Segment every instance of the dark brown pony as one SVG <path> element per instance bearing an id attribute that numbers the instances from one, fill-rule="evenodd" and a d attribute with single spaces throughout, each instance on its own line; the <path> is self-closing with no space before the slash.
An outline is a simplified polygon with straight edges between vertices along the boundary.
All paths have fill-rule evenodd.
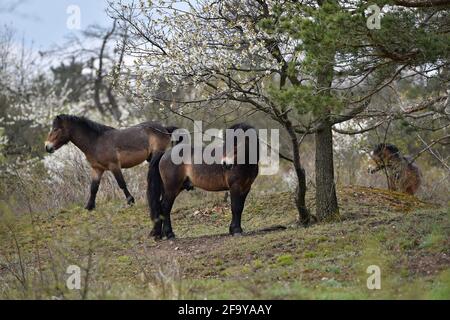
<path id="1" fill-rule="evenodd" d="M 240 133 L 245 135 L 241 141 L 235 135 L 233 143 L 233 154 L 225 155 L 230 162 L 208 164 L 204 163 L 199 164 L 187 163 L 175 164 L 172 160 L 170 150 L 153 157 L 150 165 L 149 176 L 150 198 L 156 201 L 150 204 L 153 208 L 149 211 L 157 213 L 153 218 L 154 227 L 151 233 L 157 240 L 165 236 L 169 239 L 175 237 L 171 224 L 170 214 L 175 199 L 184 188 L 188 190 L 193 187 L 197 187 L 207 191 L 230 191 L 232 219 L 229 229 L 230 235 L 238 235 L 242 233 L 241 222 L 241 216 L 246 198 L 258 173 L 258 164 L 259 156 L 257 135 L 255 130 L 256 143 L 256 161 L 250 161 L 249 147 L 252 141 L 245 133 L 255 129 L 247 124 L 241 123 L 233 126 L 229 129 L 236 130 L 241 129 Z M 240 147 L 245 156 L 245 163 L 239 165 L 236 155 Z M 193 157 L 194 150 L 192 147 L 191 156 Z M 161 197 L 161 203 L 155 200 Z M 237 143 L 244 140 L 245 143 Z M 226 149 L 226 143 L 223 148 Z"/>
<path id="2" fill-rule="evenodd" d="M 53 121 L 52 128 L 45 143 L 46 152 L 52 153 L 70 141 L 77 146 L 85 155 L 92 168 L 91 175 L 90 197 L 85 208 L 89 210 L 94 209 L 96 196 L 103 173 L 108 170 L 112 172 L 119 186 L 123 190 L 128 204 L 134 204 L 134 199 L 128 190 L 121 170 L 125 168 L 131 168 L 151 158 L 152 154 L 165 151 L 171 144 L 171 134 L 166 128 L 155 122 L 146 122 L 124 129 L 118 129 L 97 123 L 86 118 L 69 115 L 59 115 Z"/>
<path id="3" fill-rule="evenodd" d="M 375 164 L 375 168 L 370 168 L 369 171 L 372 174 L 382 169 L 384 169 L 386 173 L 388 181 L 388 186 L 389 190 L 399 191 L 413 195 L 416 193 L 421 183 L 421 174 L 419 169 L 408 157 L 402 156 L 398 148 L 391 144 L 382 143 L 376 146 L 373 150 L 370 155 Z"/>

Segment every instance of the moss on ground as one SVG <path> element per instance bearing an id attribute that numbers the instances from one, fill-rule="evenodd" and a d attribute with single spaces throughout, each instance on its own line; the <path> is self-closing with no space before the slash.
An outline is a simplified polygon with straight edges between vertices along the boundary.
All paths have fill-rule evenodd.
<path id="1" fill-rule="evenodd" d="M 228 298 L 239 299 L 314 299 L 376 299 L 385 298 L 450 299 L 450 210 L 425 203 L 407 195 L 363 187 L 344 187 L 338 193 L 341 209 L 341 221 L 317 224 L 307 228 L 298 227 L 292 194 L 286 192 L 267 194 L 251 193 L 243 215 L 244 237 L 231 237 L 227 235 L 230 213 L 229 206 L 223 203 L 220 196 L 204 198 L 200 192 L 188 193 L 179 198 L 173 213 L 173 224 L 177 240 L 156 242 L 148 237 L 150 223 L 145 203 L 129 208 L 117 202 L 99 203 L 97 211 L 89 212 L 77 206 L 59 211 L 16 217 L 3 206 L 0 227 L 0 298 L 80 299 L 116 298 L 169 299 L 185 298 L 202 299 Z M 72 264 L 82 267 L 82 290 L 67 290 L 65 269 Z M 367 269 L 372 264 L 381 268 L 381 290 L 369 290 L 366 285 Z M 283 224 L 286 228 L 268 232 L 262 229 Z M 308 195 L 310 205 L 313 199 Z"/>

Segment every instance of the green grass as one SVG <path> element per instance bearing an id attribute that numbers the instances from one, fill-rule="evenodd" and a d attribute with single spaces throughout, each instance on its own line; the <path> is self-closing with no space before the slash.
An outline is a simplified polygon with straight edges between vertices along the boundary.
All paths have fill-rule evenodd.
<path id="1" fill-rule="evenodd" d="M 292 195 L 286 192 L 267 194 L 252 192 L 245 209 L 242 224 L 246 235 L 239 237 L 227 236 L 231 213 L 229 207 L 221 202 L 221 194 L 214 196 L 196 192 L 183 194 L 177 201 L 173 214 L 173 224 L 177 240 L 156 242 L 147 236 L 151 226 L 146 205 L 141 204 L 128 208 L 117 202 L 99 203 L 96 211 L 88 212 L 76 206 L 64 210 L 17 217 L 3 207 L 0 222 L 0 297 L 42 299 L 60 298 L 73 299 L 85 298 L 92 299 L 176 299 L 181 298 L 204 299 L 396 299 L 450 299 L 450 218 L 450 210 L 429 205 L 411 197 L 381 190 L 358 187 L 349 187 L 339 190 L 341 221 L 317 224 L 307 228 L 297 227 Z M 82 267 L 82 290 L 68 290 L 64 284 L 68 276 L 64 271 L 71 263 Z M 369 290 L 366 286 L 367 275 L 366 270 L 369 265 L 378 265 L 381 269 L 381 290 Z M 263 232 L 262 229 L 278 225 L 287 226 L 285 230 Z"/>

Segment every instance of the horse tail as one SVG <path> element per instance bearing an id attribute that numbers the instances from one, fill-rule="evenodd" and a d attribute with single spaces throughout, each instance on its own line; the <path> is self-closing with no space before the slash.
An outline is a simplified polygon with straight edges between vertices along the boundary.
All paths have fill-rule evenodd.
<path id="1" fill-rule="evenodd" d="M 147 179 L 147 198 L 150 211 L 150 217 L 153 222 L 157 222 L 161 214 L 161 200 L 163 189 L 163 185 L 159 169 L 159 164 L 164 152 L 155 152 L 149 160 L 149 167 Z"/>

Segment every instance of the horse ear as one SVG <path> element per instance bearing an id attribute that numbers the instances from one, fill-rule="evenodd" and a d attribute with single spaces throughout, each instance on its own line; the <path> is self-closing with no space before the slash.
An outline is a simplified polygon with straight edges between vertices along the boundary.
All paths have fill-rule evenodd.
<path id="1" fill-rule="evenodd" d="M 53 123 L 53 127 L 59 127 L 61 123 L 62 119 L 61 115 L 58 115 L 54 118 Z"/>

